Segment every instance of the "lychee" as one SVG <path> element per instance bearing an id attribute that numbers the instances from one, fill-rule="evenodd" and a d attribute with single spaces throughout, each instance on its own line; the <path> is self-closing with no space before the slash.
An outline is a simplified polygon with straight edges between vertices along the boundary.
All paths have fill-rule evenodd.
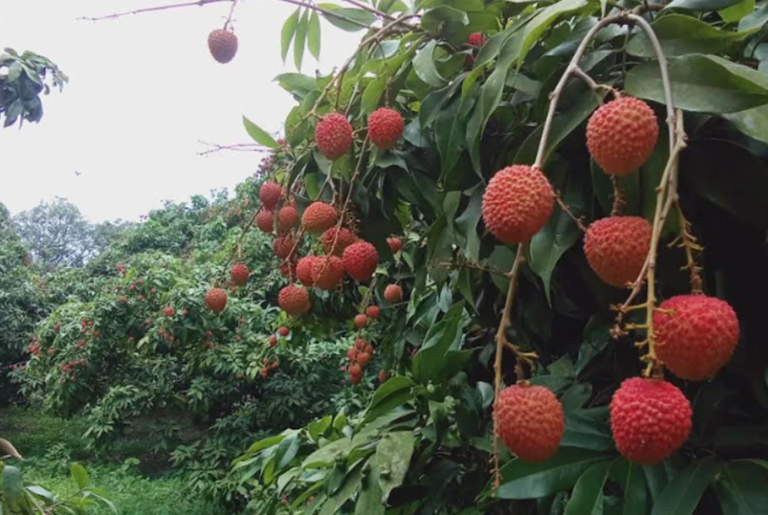
<path id="1" fill-rule="evenodd" d="M 360 384 L 362 380 L 362 370 L 359 374 L 355 373 L 354 373 L 350 370 L 349 374 L 350 380 L 351 383 L 355 385 Z"/>
<path id="2" fill-rule="evenodd" d="M 321 233 L 332 227 L 337 223 L 338 215 L 336 208 L 324 202 L 316 201 L 309 205 L 302 215 L 302 225 L 305 230 L 310 233 Z"/>
<path id="3" fill-rule="evenodd" d="M 296 243 L 294 239 L 290 235 L 286 235 L 286 236 L 275 238 L 273 242 L 273 249 L 275 254 L 278 258 L 283 259 L 287 258 L 293 249 Z"/>
<path id="4" fill-rule="evenodd" d="M 590 266 L 602 280 L 611 285 L 620 287 L 625 286 L 636 281 L 643 267 L 650 249 L 652 234 L 652 225 L 644 218 L 633 216 L 613 216 L 598 220 L 590 224 L 584 239 L 584 251 Z"/>
<path id="5" fill-rule="evenodd" d="M 368 342 L 362 338 L 358 338 L 355 342 L 355 347 L 358 351 L 363 352 L 364 352 L 368 344 Z"/>
<path id="6" fill-rule="evenodd" d="M 367 353 L 360 353 L 357 357 L 357 362 L 362 368 L 366 368 L 370 363 L 371 359 L 371 355 Z"/>
<path id="7" fill-rule="evenodd" d="M 209 33 L 208 40 L 209 51 L 216 61 L 223 64 L 230 62 L 236 55 L 238 47 L 238 39 L 235 34 L 225 29 L 215 29 Z"/>
<path id="8" fill-rule="evenodd" d="M 392 253 L 393 254 L 397 254 L 395 253 L 399 252 L 402 247 L 402 241 L 400 238 L 396 237 L 391 237 L 386 239 L 389 246 Z"/>
<path id="9" fill-rule="evenodd" d="M 233 283 L 239 286 L 243 286 L 247 283 L 249 276 L 249 270 L 246 265 L 239 263 L 233 266 L 230 272 L 231 278 Z"/>
<path id="10" fill-rule="evenodd" d="M 278 212 L 278 229 L 283 232 L 287 231 L 291 229 L 298 223 L 299 217 L 298 212 L 295 207 L 291 205 L 288 205 L 281 208 Z"/>
<path id="11" fill-rule="evenodd" d="M 278 303 L 281 309 L 290 315 L 297 316 L 309 311 L 311 307 L 309 294 L 305 288 L 301 286 L 291 284 L 281 289 L 278 296 Z M 282 327 L 281 332 L 282 335 Z"/>
<path id="12" fill-rule="evenodd" d="M 351 148 L 353 135 L 353 128 L 344 115 L 337 113 L 331 113 L 323 118 L 316 126 L 315 134 L 318 148 L 323 155 L 330 160 L 336 160 L 348 152 Z"/>
<path id="13" fill-rule="evenodd" d="M 173 307 L 169 306 L 165 308 L 164 309 L 164 317 L 169 318 L 175 316 L 175 310 Z"/>
<path id="14" fill-rule="evenodd" d="M 396 111 L 389 108 L 380 108 L 375 111 L 369 116 L 368 129 L 368 134 L 373 144 L 377 147 L 385 150 L 391 148 L 398 142 L 402 135 L 404 127 L 403 117 Z"/>
<path id="15" fill-rule="evenodd" d="M 296 269 L 297 279 L 306 286 L 314 286 L 313 271 L 313 264 L 319 257 L 310 255 L 304 257 L 299 260 Z"/>
<path id="16" fill-rule="evenodd" d="M 403 296 L 402 288 L 398 285 L 394 284 L 390 284 L 385 288 L 384 293 L 384 297 L 387 302 L 391 304 L 397 303 L 401 301 Z"/>
<path id="17" fill-rule="evenodd" d="M 220 288 L 213 288 L 208 290 L 205 296 L 205 301 L 207 305 L 213 312 L 218 313 L 222 312 L 225 308 L 227 303 L 227 294 L 225 290 Z"/>
<path id="18" fill-rule="evenodd" d="M 334 256 L 322 256 L 315 259 L 312 264 L 312 279 L 315 286 L 321 289 L 328 290 L 336 288 L 343 278 L 344 272 L 344 266 L 340 257 Z"/>
<path id="19" fill-rule="evenodd" d="M 485 224 L 494 236 L 500 241 L 507 244 L 527 243 L 544 225 L 552 212 L 554 201 L 554 192 L 548 180 L 538 169 L 525 165 L 513 165 L 497 172 L 489 182 L 483 197 L 482 213 Z"/>
<path id="20" fill-rule="evenodd" d="M 278 334 L 279 334 L 284 337 L 286 337 L 290 334 L 290 330 L 285 326 L 281 326 L 278 330 Z"/>
<path id="21" fill-rule="evenodd" d="M 523 461 L 534 462 L 544 461 L 553 455 L 558 449 L 564 430 L 564 418 L 562 404 L 548 388 L 523 383 L 504 388 L 494 406 L 494 420 L 496 436 L 502 440 L 507 447 Z"/>
<path id="22" fill-rule="evenodd" d="M 482 33 L 477 32 L 469 34 L 467 41 L 468 44 L 474 47 L 480 47 L 484 45 L 486 41 L 486 36 Z"/>
<path id="23" fill-rule="evenodd" d="M 689 435 L 692 425 L 692 412 L 690 403 L 677 387 L 664 380 L 635 377 L 624 381 L 614 394 L 610 406 L 611 429 L 617 449 L 627 460 L 644 465 L 652 465 L 663 460 L 683 445 Z"/>
<path id="24" fill-rule="evenodd" d="M 265 233 L 269 234 L 273 232 L 274 224 L 274 212 L 266 210 L 262 210 L 257 213 L 256 218 L 256 223 L 259 230 Z"/>
<path id="25" fill-rule="evenodd" d="M 384 383 L 390 378 L 390 374 L 389 372 L 384 370 L 380 370 L 379 375 L 379 379 L 380 383 Z"/>
<path id="26" fill-rule="evenodd" d="M 271 348 L 276 346 L 278 342 L 277 338 L 273 335 L 269 337 L 268 342 Z"/>
<path id="27" fill-rule="evenodd" d="M 282 187 L 275 182 L 271 181 L 267 181 L 260 186 L 259 197 L 265 209 L 269 211 L 274 211 L 283 193 Z"/>
<path id="28" fill-rule="evenodd" d="M 363 372 L 362 368 L 359 364 L 355 363 L 354 363 L 350 365 L 349 370 L 350 376 L 357 376 L 362 377 Z"/>
<path id="29" fill-rule="evenodd" d="M 342 256 L 344 249 L 356 241 L 357 239 L 356 235 L 351 231 L 345 228 L 341 228 L 331 227 L 324 232 L 322 236 L 322 244 L 326 254 L 330 254 L 333 248 L 333 254 L 337 256 Z"/>
<path id="30" fill-rule="evenodd" d="M 357 329 L 361 329 L 367 327 L 368 323 L 368 319 L 366 315 L 364 314 L 359 314 L 357 315 L 356 315 L 354 320 L 355 326 Z"/>
<path id="31" fill-rule="evenodd" d="M 370 318 L 375 320 L 379 319 L 380 315 L 380 309 L 379 307 L 375 305 L 371 305 L 366 308 L 366 315 Z"/>
<path id="32" fill-rule="evenodd" d="M 359 352 L 355 347 L 350 347 L 347 352 L 347 356 L 350 361 L 355 361 Z"/>
<path id="33" fill-rule="evenodd" d="M 621 176 L 628 175 L 640 167 L 650 156 L 657 142 L 659 130 L 656 116 L 652 109 L 643 101 L 633 97 L 621 97 L 603 105 L 592 114 L 587 124 L 587 144 L 590 155 L 607 174 Z"/>
<path id="34" fill-rule="evenodd" d="M 719 299 L 699 294 L 675 296 L 662 302 L 653 317 L 656 340 L 655 349 L 658 357 L 670 371 L 682 379 L 697 381 L 701 381 L 712 377 L 729 361 L 738 343 L 740 331 L 739 322 L 733 309 L 728 303 Z"/>
<path id="35" fill-rule="evenodd" d="M 368 242 L 360 240 L 352 244 L 345 249 L 343 253 L 343 261 L 347 274 L 352 278 L 358 281 L 365 281 L 370 279 L 376 270 L 379 260 L 378 253 L 375 247 Z"/>

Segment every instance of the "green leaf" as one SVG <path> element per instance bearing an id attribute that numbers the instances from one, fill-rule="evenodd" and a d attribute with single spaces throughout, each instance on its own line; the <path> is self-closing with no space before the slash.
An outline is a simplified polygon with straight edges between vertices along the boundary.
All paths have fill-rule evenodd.
<path id="1" fill-rule="evenodd" d="M 438 41 L 432 40 L 427 44 L 417 53 L 413 63 L 415 71 L 419 78 L 427 84 L 434 87 L 439 88 L 443 87 L 446 83 L 445 79 L 441 76 L 436 67 L 433 54 Z"/>
<path id="2" fill-rule="evenodd" d="M 85 468 L 81 465 L 77 463 L 70 463 L 70 474 L 72 479 L 78 486 L 80 490 L 84 489 L 88 485 L 89 481 L 88 474 Z"/>
<path id="3" fill-rule="evenodd" d="M 309 20 L 309 15 L 310 11 L 308 8 L 302 15 L 297 25 L 293 48 L 294 50 L 294 62 L 297 69 L 301 69 L 306 42 Z"/>
<path id="4" fill-rule="evenodd" d="M 426 337 L 425 342 L 413 360 L 412 366 L 415 380 L 422 384 L 436 380 L 447 373 L 447 365 L 446 354 L 450 350 L 457 350 L 458 343 L 462 337 L 464 302 L 463 301 L 454 305 L 444 318 L 431 327 Z"/>
<path id="5" fill-rule="evenodd" d="M 559 0 L 559 1 L 547 7 L 539 12 L 525 27 L 517 61 L 520 68 L 527 55 L 530 50 L 548 28 L 562 16 L 569 15 L 587 5 L 587 0 Z"/>
<path id="6" fill-rule="evenodd" d="M 502 483 L 495 496 L 502 499 L 532 499 L 549 495 L 572 487 L 583 473 L 592 466 L 601 461 L 608 460 L 610 456 L 590 450 L 565 447 L 560 447 L 554 457 L 543 462 L 535 463 L 529 463 L 516 459 L 504 466 L 501 471 L 502 477 Z"/>
<path id="7" fill-rule="evenodd" d="M 610 461 L 603 461 L 593 465 L 582 474 L 577 481 L 571 497 L 566 506 L 564 515 L 602 515 L 603 511 L 603 488 L 607 477 Z"/>
<path id="8" fill-rule="evenodd" d="M 285 62 L 289 48 L 295 34 L 297 25 L 299 21 L 300 13 L 301 9 L 299 8 L 287 19 L 282 28 L 281 35 L 281 54 L 283 62 Z"/>
<path id="9" fill-rule="evenodd" d="M 363 93 L 361 101 L 361 112 L 364 114 L 368 114 L 374 111 L 378 107 L 380 99 L 385 89 L 387 82 L 387 77 L 382 76 L 370 81 Z"/>
<path id="10" fill-rule="evenodd" d="M 723 9 L 739 3 L 742 0 L 675 0 L 666 6 L 666 9 L 676 9 L 696 11 L 715 11 Z"/>
<path id="11" fill-rule="evenodd" d="M 669 58 L 694 53 L 718 53 L 727 51 L 732 45 L 759 30 L 758 28 L 742 32 L 719 30 L 707 23 L 686 15 L 672 14 L 659 18 L 651 25 L 662 46 L 665 56 Z M 631 39 L 627 47 L 627 53 L 641 57 L 652 58 L 656 56 L 651 42 L 646 33 L 641 31 Z"/>
<path id="12" fill-rule="evenodd" d="M 462 250 L 467 258 L 475 262 L 479 260 L 480 240 L 477 230 L 477 226 L 482 215 L 482 204 L 483 188 L 476 188 L 473 192 L 470 198 L 467 206 L 463 213 L 455 220 L 455 225 L 459 232 L 465 239 L 465 245 L 462 246 Z"/>
<path id="13" fill-rule="evenodd" d="M 469 18 L 466 12 L 454 8 L 446 5 L 442 5 L 425 12 L 421 18 L 421 25 L 427 32 L 434 36 L 447 33 L 454 26 L 463 27 L 469 24 Z"/>
<path id="14" fill-rule="evenodd" d="M 592 408 L 590 409 L 572 410 L 567 414 L 565 422 L 565 429 L 561 445 L 569 447 L 589 449 L 596 451 L 610 451 L 615 448 L 608 421 L 608 408 Z"/>
<path id="15" fill-rule="evenodd" d="M 357 492 L 361 485 L 363 464 L 359 463 L 346 477 L 343 484 L 323 505 L 319 515 L 335 515 L 341 507 L 345 503 Z"/>
<path id="16" fill-rule="evenodd" d="M 413 394 L 412 390 L 415 384 L 411 379 L 405 376 L 395 376 L 390 379 L 381 386 L 374 394 L 372 400 L 365 417 L 365 422 L 369 422 L 390 411 L 404 404 L 413 398 Z"/>
<path id="17" fill-rule="evenodd" d="M 371 466 L 370 472 L 364 475 L 359 495 L 356 503 L 354 515 L 385 515 L 385 505 L 382 501 L 383 495 L 380 484 L 378 467 L 374 462 L 377 460 L 370 460 Z"/>
<path id="18" fill-rule="evenodd" d="M 651 515 L 692 515 L 697 506 L 700 499 L 719 467 L 713 456 L 691 462 L 681 473 L 668 483 L 654 504 Z"/>
<path id="19" fill-rule="evenodd" d="M 737 28 L 742 31 L 763 27 L 768 21 L 768 2 L 763 2 L 758 9 L 741 19 Z"/>
<path id="20" fill-rule="evenodd" d="M 768 511 L 768 473 L 756 464 L 746 461 L 724 463 L 713 485 L 721 506 L 723 515 L 766 515 Z"/>
<path id="21" fill-rule="evenodd" d="M 399 431 L 385 434 L 378 444 L 374 458 L 379 474 L 379 482 L 382 493 L 382 502 L 386 502 L 392 490 L 402 484 L 408 471 L 416 442 L 416 436 L 411 431 Z"/>
<path id="22" fill-rule="evenodd" d="M 622 501 L 622 506 L 621 515 L 646 515 L 648 506 L 648 499 L 645 476 L 643 472 L 642 466 L 632 463 L 621 457 L 616 460 L 611 466 L 610 477 L 620 485 L 624 493 Z"/>
<path id="23" fill-rule="evenodd" d="M 736 4 L 721 10 L 718 13 L 725 23 L 734 23 L 738 22 L 746 16 L 754 12 L 755 8 L 755 0 L 743 0 Z"/>
<path id="24" fill-rule="evenodd" d="M 315 59 L 319 59 L 321 46 L 321 29 L 319 16 L 316 11 L 312 11 L 309 20 L 307 35 L 307 44 L 311 54 L 312 54 Z"/>
<path id="25" fill-rule="evenodd" d="M 753 79 L 751 74 L 757 72 L 743 65 L 729 62 L 710 55 L 698 55 L 694 54 L 672 59 L 669 64 L 669 72 L 674 102 L 677 107 L 690 111 L 717 113 L 728 113 L 756 107 L 768 103 L 768 89 Z M 627 76 L 625 86 L 628 93 L 638 97 L 664 103 L 664 97 L 658 62 L 647 62 L 634 67 Z"/>
<path id="26" fill-rule="evenodd" d="M 278 143 L 265 131 L 248 119 L 247 117 L 243 116 L 243 123 L 246 130 L 253 140 L 260 144 L 269 148 L 275 149 L 279 148 Z"/>
<path id="27" fill-rule="evenodd" d="M 335 26 L 349 32 L 354 32 L 362 30 L 371 25 L 378 19 L 375 15 L 362 9 L 342 8 L 335 4 L 322 3 L 317 5 L 325 11 L 330 11 L 321 13 L 323 17 Z"/>
<path id="28" fill-rule="evenodd" d="M 330 414 L 325 417 L 311 422 L 307 426 L 307 430 L 312 440 L 317 441 L 319 440 L 320 436 L 324 435 L 329 428 L 331 427 L 333 418 Z"/>
<path id="29" fill-rule="evenodd" d="M 16 507 L 23 494 L 23 485 L 22 476 L 20 470 L 14 466 L 6 465 L 3 470 L 0 480 L 0 485 L 6 501 L 13 507 Z"/>

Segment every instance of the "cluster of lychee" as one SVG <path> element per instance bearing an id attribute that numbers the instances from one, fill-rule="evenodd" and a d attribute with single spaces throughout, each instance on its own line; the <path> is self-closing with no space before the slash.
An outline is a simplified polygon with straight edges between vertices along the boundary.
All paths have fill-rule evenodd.
<path id="1" fill-rule="evenodd" d="M 739 324 L 733 309 L 724 301 L 701 294 L 675 296 L 663 302 L 653 316 L 656 356 L 673 373 L 682 379 L 700 381 L 711 377 L 729 361 L 739 340 Z M 610 406 L 611 429 L 617 449 L 628 460 L 645 465 L 654 464 L 664 459 L 684 444 L 690 434 L 692 410 L 689 401 L 676 386 L 660 378 L 635 378 L 626 379 L 614 394 Z M 554 193 L 549 182 L 538 168 L 522 165 L 503 168 L 489 182 L 483 201 L 483 218 L 487 227 L 499 241 L 510 244 L 526 243 L 544 226 L 553 209 Z M 591 117 L 587 126 L 587 143 L 590 154 L 606 174 L 622 177 L 634 172 L 650 157 L 659 135 L 656 116 L 647 104 L 638 99 L 621 96 L 599 108 Z M 523 382 L 503 390 L 494 407 L 495 434 L 521 459 L 529 461 L 545 460 L 555 454 L 563 434 L 564 422 L 562 405 L 550 390 Z M 650 249 L 653 228 L 644 218 L 630 216 L 611 216 L 591 223 L 585 237 L 584 248 L 588 263 L 601 279 L 611 285 L 625 286 L 638 280 Z"/>
<path id="2" fill-rule="evenodd" d="M 315 130 L 315 136 L 318 148 L 327 159 L 334 161 L 340 158 L 349 152 L 352 146 L 354 133 L 352 125 L 342 113 L 330 113 L 317 123 Z M 387 107 L 376 109 L 370 114 L 367 129 L 368 139 L 379 149 L 386 150 L 395 146 L 402 136 L 404 128 L 404 122 L 402 116 L 396 111 Z"/>
<path id="3" fill-rule="evenodd" d="M 349 363 L 347 368 L 349 375 L 350 382 L 353 384 L 359 384 L 362 380 L 364 371 L 370 363 L 374 352 L 372 345 L 363 338 L 357 338 L 354 345 L 348 349 L 347 356 Z"/>

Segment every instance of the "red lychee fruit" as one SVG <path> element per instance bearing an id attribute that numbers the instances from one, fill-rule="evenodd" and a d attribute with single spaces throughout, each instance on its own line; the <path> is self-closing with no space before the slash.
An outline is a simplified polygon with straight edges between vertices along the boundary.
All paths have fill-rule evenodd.
<path id="1" fill-rule="evenodd" d="M 293 228 L 298 223 L 299 217 L 298 212 L 295 207 L 291 205 L 288 205 L 281 208 L 278 212 L 278 229 L 283 232 L 287 231 Z"/>
<path id="2" fill-rule="evenodd" d="M 331 113 L 323 118 L 316 126 L 315 134 L 318 148 L 323 155 L 328 159 L 333 161 L 339 158 L 348 152 L 351 148 L 353 135 L 353 128 L 344 115 L 337 113 Z"/>
<path id="3" fill-rule="evenodd" d="M 209 33 L 208 40 L 208 45 L 210 53 L 217 62 L 224 64 L 230 62 L 236 55 L 238 47 L 238 39 L 233 32 L 223 29 L 215 29 Z"/>
<path id="4" fill-rule="evenodd" d="M 366 315 L 370 318 L 376 320 L 378 320 L 380 316 L 380 309 L 379 307 L 375 305 L 371 305 L 366 308 Z"/>
<path id="5" fill-rule="evenodd" d="M 665 300 L 653 315 L 656 343 L 655 349 L 658 357 L 676 376 L 686 380 L 701 381 L 712 377 L 729 361 L 738 343 L 740 331 L 738 319 L 732 307 L 726 302 L 716 298 L 700 295 L 681 295 Z"/>
<path id="6" fill-rule="evenodd" d="M 644 465 L 651 465 L 662 461 L 683 445 L 689 435 L 692 425 L 692 410 L 689 402 L 677 387 L 664 380 L 635 377 L 624 381 L 614 394 L 610 406 L 611 429 L 617 449 L 627 460 Z"/>
<path id="7" fill-rule="evenodd" d="M 328 290 L 335 289 L 343 278 L 344 272 L 344 266 L 341 258 L 334 256 L 322 256 L 315 259 L 312 265 L 312 277 L 315 286 L 321 289 Z"/>
<path id="8" fill-rule="evenodd" d="M 384 150 L 391 148 L 398 142 L 402 135 L 404 127 L 403 117 L 396 111 L 389 108 L 380 108 L 369 115 L 368 130 L 368 134 L 373 144 L 377 147 Z"/>
<path id="9" fill-rule="evenodd" d="M 367 327 L 368 323 L 368 319 L 366 315 L 364 314 L 359 314 L 357 315 L 356 315 L 354 320 L 355 326 L 357 329 L 361 329 Z"/>
<path id="10" fill-rule="evenodd" d="M 290 334 L 290 330 L 285 326 L 281 326 L 278 330 L 278 334 L 279 334 L 284 337 L 286 337 Z"/>
<path id="11" fill-rule="evenodd" d="M 373 348 L 370 344 L 366 344 L 364 351 L 365 352 L 371 355 L 374 353 Z"/>
<path id="12" fill-rule="evenodd" d="M 297 316 L 309 311 L 311 306 L 309 294 L 305 288 L 301 286 L 291 284 L 281 289 L 278 296 L 278 303 L 281 309 L 290 315 Z"/>
<path id="13" fill-rule="evenodd" d="M 387 302 L 391 304 L 397 303 L 401 301 L 403 296 L 402 288 L 398 285 L 392 284 L 386 287 L 384 291 L 384 297 Z"/>
<path id="14" fill-rule="evenodd" d="M 349 370 L 350 376 L 357 376 L 362 377 L 363 372 L 362 368 L 359 364 L 355 363 L 354 363 L 350 365 Z"/>
<path id="15" fill-rule="evenodd" d="M 249 276 L 249 270 L 246 265 L 239 263 L 233 266 L 230 272 L 232 281 L 235 284 L 239 286 L 243 286 L 247 283 Z"/>
<path id="16" fill-rule="evenodd" d="M 362 381 L 362 372 L 358 375 L 353 374 L 350 370 L 349 376 L 351 384 L 356 385 L 361 383 Z"/>
<path id="17" fill-rule="evenodd" d="M 384 383 L 390 378 L 390 374 L 389 372 L 384 370 L 380 370 L 379 375 L 379 379 L 380 383 Z"/>
<path id="18" fill-rule="evenodd" d="M 338 214 L 336 208 L 324 202 L 316 201 L 309 205 L 302 215 L 302 225 L 306 232 L 315 234 L 324 232 L 334 226 L 338 219 Z"/>
<path id="19" fill-rule="evenodd" d="M 205 301 L 207 305 L 214 313 L 218 313 L 222 312 L 225 308 L 227 303 L 227 294 L 225 290 L 220 288 L 213 288 L 208 290 L 205 296 Z"/>
<path id="20" fill-rule="evenodd" d="M 286 236 L 275 238 L 273 242 L 273 249 L 276 256 L 281 259 L 285 259 L 290 254 L 296 243 L 292 236 L 286 234 Z"/>
<path id="21" fill-rule="evenodd" d="M 280 199 L 283 194 L 283 190 L 281 186 L 275 182 L 271 181 L 267 181 L 260 186 L 259 197 L 265 209 L 269 211 L 274 211 Z"/>
<path id="22" fill-rule="evenodd" d="M 316 256 L 309 255 L 304 257 L 299 260 L 296 269 L 296 274 L 300 282 L 306 286 L 314 286 L 313 269 L 314 262 L 320 259 Z"/>
<path id="23" fill-rule="evenodd" d="M 650 249 L 652 230 L 651 224 L 643 218 L 632 216 L 612 216 L 595 221 L 590 225 L 584 239 L 584 251 L 590 266 L 602 280 L 611 285 L 622 287 L 636 281 L 643 267 Z"/>
<path id="24" fill-rule="evenodd" d="M 357 357 L 359 352 L 358 351 L 355 347 L 350 347 L 347 352 L 347 356 L 350 361 L 354 361 Z"/>
<path id="25" fill-rule="evenodd" d="M 358 338 L 355 342 L 355 347 L 358 351 L 363 352 L 364 352 L 368 344 L 368 342 L 362 338 Z"/>
<path id="26" fill-rule="evenodd" d="M 486 41 L 486 36 L 482 33 L 473 33 L 469 34 L 467 41 L 468 44 L 475 47 L 480 47 L 484 45 Z"/>
<path id="27" fill-rule="evenodd" d="M 278 341 L 276 336 L 273 335 L 269 337 L 268 342 L 270 346 L 270 347 L 274 347 L 277 345 Z"/>
<path id="28" fill-rule="evenodd" d="M 592 114 L 587 124 L 587 144 L 590 155 L 608 175 L 626 176 L 639 168 L 650 156 L 657 142 L 659 130 L 656 116 L 652 109 L 643 101 L 633 97 L 621 97 L 603 105 Z"/>
<path id="29" fill-rule="evenodd" d="M 274 227 L 274 212 L 266 210 L 262 210 L 257 213 L 256 218 L 256 223 L 259 230 L 270 235 L 273 231 Z"/>
<path id="30" fill-rule="evenodd" d="M 402 241 L 400 238 L 396 237 L 391 237 L 386 239 L 389 246 L 392 253 L 393 254 L 397 254 L 395 253 L 399 252 L 402 247 Z"/>
<path id="31" fill-rule="evenodd" d="M 361 240 L 348 246 L 343 253 L 343 261 L 346 272 L 352 278 L 358 281 L 365 281 L 370 279 L 376 270 L 379 260 L 378 253 L 375 247 L 368 242 Z"/>
<path id="32" fill-rule="evenodd" d="M 333 255 L 342 256 L 344 249 L 356 241 L 357 237 L 353 232 L 345 228 L 341 228 L 331 227 L 324 232 L 322 236 L 322 243 L 325 253 L 330 255 L 333 248 Z"/>
<path id="33" fill-rule="evenodd" d="M 551 391 L 544 387 L 524 383 L 507 387 L 501 392 L 493 413 L 496 434 L 512 452 L 524 461 L 533 462 L 544 461 L 556 453 L 564 431 L 564 417 L 561 403 Z"/>
<path id="34" fill-rule="evenodd" d="M 366 368 L 370 363 L 371 359 L 371 355 L 367 353 L 360 353 L 357 357 L 357 362 L 361 367 Z"/>
<path id="35" fill-rule="evenodd" d="M 163 311 L 164 317 L 169 318 L 174 316 L 175 314 L 175 309 L 172 307 L 169 306 L 164 308 L 164 313 Z"/>
<path id="36" fill-rule="evenodd" d="M 554 192 L 548 180 L 539 170 L 527 165 L 513 165 L 497 172 L 489 182 L 483 197 L 482 213 L 485 224 L 494 236 L 500 241 L 507 244 L 527 243 L 546 223 L 552 211 L 554 203 Z"/>

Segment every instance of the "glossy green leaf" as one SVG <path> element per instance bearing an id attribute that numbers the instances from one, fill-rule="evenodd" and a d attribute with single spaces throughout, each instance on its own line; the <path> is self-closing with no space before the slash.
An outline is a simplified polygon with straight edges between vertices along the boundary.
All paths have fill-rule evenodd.
<path id="1" fill-rule="evenodd" d="M 248 119 L 247 117 L 243 116 L 243 123 L 246 130 L 253 140 L 262 145 L 269 148 L 275 149 L 279 148 L 278 143 L 265 131 Z"/>
<path id="2" fill-rule="evenodd" d="M 742 0 L 742 1 L 717 12 L 726 23 L 735 23 L 754 12 L 755 8 L 755 0 Z"/>
<path id="3" fill-rule="evenodd" d="M 468 259 L 475 261 L 479 260 L 480 240 L 477 230 L 477 226 L 482 215 L 482 200 L 483 192 L 482 188 L 475 188 L 463 213 L 455 220 L 455 224 L 458 230 L 465 238 L 465 244 L 462 249 Z"/>
<path id="4" fill-rule="evenodd" d="M 309 18 L 307 33 L 307 45 L 311 53 L 315 59 L 319 59 L 321 46 L 321 29 L 319 16 L 316 11 L 313 10 Z"/>
<path id="5" fill-rule="evenodd" d="M 428 10 L 421 16 L 421 23 L 423 28 L 429 33 L 434 36 L 439 35 L 452 25 L 465 26 L 469 24 L 469 18 L 466 12 L 454 8 L 447 5 L 442 5 Z"/>
<path id="6" fill-rule="evenodd" d="M 530 50 L 548 28 L 561 17 L 571 14 L 588 4 L 586 0 L 560 0 L 540 11 L 525 27 L 523 33 L 522 42 L 519 49 L 519 54 L 517 57 L 518 67 L 522 64 Z"/>
<path id="7" fill-rule="evenodd" d="M 724 9 L 733 5 L 737 4 L 742 0 L 675 0 L 667 5 L 665 9 L 675 9 L 697 11 L 714 11 Z"/>
<path id="8" fill-rule="evenodd" d="M 294 51 L 294 61 L 296 68 L 300 70 L 302 65 L 306 42 L 309 22 L 310 10 L 307 8 L 300 18 L 296 28 L 293 47 Z"/>
<path id="9" fill-rule="evenodd" d="M 721 468 L 713 485 L 721 506 L 724 515 L 768 515 L 768 471 L 751 462 L 745 461 L 723 463 Z"/>
<path id="10" fill-rule="evenodd" d="M 363 466 L 360 464 L 347 474 L 341 487 L 331 495 L 323 505 L 319 515 L 335 515 L 344 504 L 357 493 L 361 485 L 362 477 L 362 472 Z"/>
<path id="11" fill-rule="evenodd" d="M 621 456 L 612 464 L 610 472 L 610 478 L 617 482 L 621 486 L 623 493 L 623 498 L 621 504 L 621 515 L 646 515 L 648 508 L 648 497 L 645 477 L 642 466 L 629 462 Z"/>
<path id="12" fill-rule="evenodd" d="M 415 384 L 411 379 L 405 376 L 394 376 L 386 382 L 375 392 L 365 417 L 365 421 L 369 422 L 402 405 L 414 397 L 412 390 Z"/>
<path id="13" fill-rule="evenodd" d="M 739 22 L 738 29 L 742 31 L 763 27 L 768 21 L 768 2 L 762 2 L 760 6 L 755 11 L 741 19 Z"/>
<path id="14" fill-rule="evenodd" d="M 416 442 L 416 436 L 411 431 L 399 431 L 385 434 L 379 442 L 376 451 L 374 458 L 379 475 L 378 479 L 382 493 L 382 501 L 386 501 L 393 489 L 402 485 L 408 471 Z"/>
<path id="15" fill-rule="evenodd" d="M 612 451 L 615 447 L 611 434 L 608 419 L 608 412 L 606 408 L 589 408 L 591 409 L 573 410 L 567 414 L 565 422 L 565 429 L 561 445 L 570 447 L 600 451 Z"/>
<path id="16" fill-rule="evenodd" d="M 353 32 L 364 30 L 369 26 L 373 24 L 377 19 L 375 15 L 363 9 L 345 8 L 341 8 L 336 4 L 322 3 L 317 5 L 325 11 L 321 15 L 333 25 L 346 31 Z"/>
<path id="17" fill-rule="evenodd" d="M 72 480 L 76 483 L 80 490 L 84 489 L 88 486 L 89 480 L 88 474 L 85 468 L 81 465 L 77 463 L 71 463 L 70 466 L 70 473 Z"/>
<path id="18" fill-rule="evenodd" d="M 666 515 L 674 513 L 676 515 L 691 515 L 697 507 L 702 496 L 719 467 L 714 457 L 708 457 L 691 462 L 681 473 L 668 483 L 654 504 L 651 515 Z"/>
<path id="19" fill-rule="evenodd" d="M 577 481 L 570 499 L 565 510 L 564 515 L 602 515 L 603 511 L 603 489 L 607 476 L 610 461 L 602 461 L 592 466 L 583 473 Z"/>
<path id="20" fill-rule="evenodd" d="M 283 62 L 285 62 L 290 45 L 294 37 L 301 13 L 301 9 L 299 8 L 287 19 L 282 28 L 281 35 L 281 54 Z"/>
<path id="21" fill-rule="evenodd" d="M 384 92 L 387 82 L 387 78 L 383 76 L 372 80 L 364 90 L 361 101 L 361 112 L 364 114 L 368 114 L 377 109 L 380 99 Z"/>
<path id="22" fill-rule="evenodd" d="M 383 495 L 380 483 L 378 478 L 380 474 L 376 460 L 370 460 L 371 469 L 368 473 L 364 473 L 361 487 L 355 507 L 354 515 L 384 515 L 386 510 L 385 505 L 382 501 Z"/>
<path id="23" fill-rule="evenodd" d="M 736 32 L 725 30 L 720 30 L 707 23 L 686 15 L 671 14 L 658 18 L 652 25 L 655 33 L 660 42 L 665 55 L 669 58 L 688 54 L 701 53 L 718 53 L 727 51 L 733 44 L 756 32 L 757 28 L 741 32 Z M 631 39 L 627 47 L 627 52 L 633 55 L 649 58 L 655 58 L 655 53 L 651 42 L 646 33 L 641 31 Z"/>
<path id="24" fill-rule="evenodd" d="M 751 78 L 751 73 L 757 73 L 744 65 L 728 62 L 714 56 L 693 54 L 670 60 L 669 72 L 675 105 L 687 111 L 718 113 L 729 113 L 759 106 L 768 103 L 768 89 Z M 634 67 L 627 76 L 625 86 L 628 93 L 638 97 L 663 103 L 664 97 L 659 68 L 657 62 L 647 62 Z"/>
<path id="25" fill-rule="evenodd" d="M 421 80 L 431 86 L 438 88 L 443 87 L 446 83 L 445 79 L 441 76 L 436 67 L 434 59 L 434 52 L 437 45 L 437 41 L 433 40 L 428 43 L 417 53 L 413 63 L 414 70 Z"/>

